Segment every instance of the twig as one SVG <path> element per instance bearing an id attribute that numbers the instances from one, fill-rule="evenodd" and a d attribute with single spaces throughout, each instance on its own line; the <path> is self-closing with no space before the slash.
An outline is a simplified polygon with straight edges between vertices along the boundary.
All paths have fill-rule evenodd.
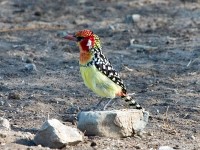
<path id="1" fill-rule="evenodd" d="M 189 66 L 190 65 L 192 61 L 190 60 L 188 64 L 187 65 L 188 68 Z"/>
<path id="2" fill-rule="evenodd" d="M 175 129 L 171 126 L 170 125 L 168 119 L 168 114 L 169 106 L 168 106 L 165 113 L 165 118 L 163 120 L 163 124 L 164 122 L 162 129 L 166 131 L 171 134 L 173 134 L 173 135 L 177 133 Z"/>
<path id="3" fill-rule="evenodd" d="M 165 113 L 165 119 L 163 119 L 164 125 L 165 126 L 169 127 L 168 120 L 168 113 L 167 115 L 169 108 L 169 107 L 168 105 Z M 166 118 L 166 122 L 165 124 L 165 120 Z M 166 126 L 166 124 L 167 124 L 167 125 Z"/>
<path id="4" fill-rule="evenodd" d="M 187 63 L 187 67 L 191 66 L 189 65 L 200 59 L 200 57 L 196 58 L 194 60 L 190 60 L 188 64 Z"/>
<path id="5" fill-rule="evenodd" d="M 131 48 L 135 48 L 147 50 L 154 50 L 158 49 L 158 47 L 154 47 L 145 45 L 135 44 L 131 43 L 130 46 Z"/>

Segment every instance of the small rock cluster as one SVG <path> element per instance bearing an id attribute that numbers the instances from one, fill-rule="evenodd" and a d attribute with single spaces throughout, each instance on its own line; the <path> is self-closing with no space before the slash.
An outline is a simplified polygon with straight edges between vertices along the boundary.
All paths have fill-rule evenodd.
<path id="1" fill-rule="evenodd" d="M 57 119 L 53 119 L 47 120 L 37 132 L 35 135 L 28 132 L 24 132 L 19 135 L 19 133 L 11 130 L 10 125 L 8 120 L 4 118 L 0 118 L 0 129 L 2 138 L 8 138 L 13 135 L 20 137 L 25 137 L 26 140 L 29 140 L 36 145 L 52 148 L 62 148 L 68 146 L 73 146 L 81 142 L 83 142 L 84 138 L 84 134 L 90 136 L 100 136 L 116 138 L 132 136 L 138 132 L 142 132 L 146 125 L 148 121 L 149 113 L 141 110 L 112 110 L 110 111 L 83 111 L 78 114 L 78 121 L 77 125 L 78 129 L 70 126 L 66 126 Z M 9 130 L 9 133 L 4 132 Z M 11 142 L 15 142 L 13 139 Z"/>

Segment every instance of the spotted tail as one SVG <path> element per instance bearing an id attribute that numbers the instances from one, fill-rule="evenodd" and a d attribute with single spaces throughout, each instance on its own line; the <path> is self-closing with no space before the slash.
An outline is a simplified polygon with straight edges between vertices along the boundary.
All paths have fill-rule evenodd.
<path id="1" fill-rule="evenodd" d="M 137 103 L 131 96 L 127 95 L 128 96 L 125 96 L 122 98 L 126 101 L 124 102 L 128 102 L 130 107 L 136 109 L 140 109 L 138 110 L 143 109 L 140 104 Z"/>

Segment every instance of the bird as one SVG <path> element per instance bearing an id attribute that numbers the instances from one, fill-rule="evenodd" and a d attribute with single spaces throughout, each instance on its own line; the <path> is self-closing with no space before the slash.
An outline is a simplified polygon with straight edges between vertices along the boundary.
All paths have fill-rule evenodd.
<path id="1" fill-rule="evenodd" d="M 94 32 L 88 29 L 84 29 L 77 32 L 73 34 L 69 34 L 66 32 L 61 32 L 57 35 L 67 40 L 75 41 L 77 44 L 79 48 L 80 52 L 79 63 L 81 75 L 86 86 L 99 96 L 104 98 L 108 98 L 111 100 L 104 106 L 103 110 L 105 110 L 108 105 L 113 99 L 117 97 L 121 97 L 123 99 L 128 103 L 131 108 L 138 109 L 143 109 L 143 107 L 134 100 L 131 95 L 127 93 L 127 90 L 125 85 L 123 81 L 120 77 L 118 72 L 114 69 L 111 63 L 103 53 L 102 51 L 101 42 L 99 36 L 93 33 Z"/>

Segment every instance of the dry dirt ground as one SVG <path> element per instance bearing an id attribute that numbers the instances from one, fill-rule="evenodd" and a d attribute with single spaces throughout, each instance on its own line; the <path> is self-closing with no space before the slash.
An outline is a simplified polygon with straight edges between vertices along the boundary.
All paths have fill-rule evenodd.
<path id="1" fill-rule="evenodd" d="M 74 32 L 82 29 L 91 29 L 101 37 L 104 53 L 110 60 L 114 67 L 118 70 L 130 93 L 135 92 L 135 99 L 152 114 L 146 129 L 146 133 L 142 138 L 132 137 L 120 139 L 116 139 L 100 137 L 85 137 L 85 141 L 75 146 L 69 146 L 63 149 L 137 149 L 152 150 L 163 145 L 167 145 L 175 149 L 186 150 L 200 150 L 200 1 L 196 0 L 126 0 L 122 1 L 118 0 L 79 0 L 75 1 L 69 0 L 0 0 L 0 115 L 10 120 L 12 130 L 20 132 L 29 132 L 34 134 L 40 127 L 47 118 L 56 118 L 68 124 L 65 118 L 70 108 L 75 107 L 85 108 L 97 103 L 101 99 L 85 87 L 80 76 L 78 62 L 79 52 L 76 44 L 60 39 L 56 35 L 57 32 L 63 30 L 70 32 Z M 0 137 L 1 144 L 0 149 L 48 149 L 40 147 L 34 145 L 32 141 L 20 139 L 15 142 L 11 142 Z M 123 102 L 117 99 L 113 107 L 126 107 Z M 28 63 L 32 63 L 36 65 L 36 70 L 29 68 Z M 96 147 L 91 147 L 92 142 L 96 143 Z M 135 15 L 132 17 L 133 14 L 140 14 L 140 19 Z"/>

